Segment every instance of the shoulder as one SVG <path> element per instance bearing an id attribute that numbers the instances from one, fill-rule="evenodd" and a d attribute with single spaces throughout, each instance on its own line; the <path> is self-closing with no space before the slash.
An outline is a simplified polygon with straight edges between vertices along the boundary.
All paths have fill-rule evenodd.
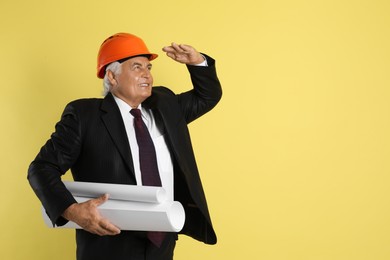
<path id="1" fill-rule="evenodd" d="M 155 86 L 154 88 L 153 86 L 152 93 L 154 95 L 171 96 L 175 96 L 175 93 L 170 89 L 166 87 L 162 86 Z"/>
<path id="2" fill-rule="evenodd" d="M 166 87 L 162 86 L 154 86 L 152 90 L 152 95 L 143 102 L 143 105 L 148 108 L 156 108 L 161 111 L 165 110 L 169 107 L 174 106 L 178 103 L 177 95 L 170 89 Z"/>
<path id="3" fill-rule="evenodd" d="M 84 98 L 80 99 L 77 99 L 70 102 L 69 102 L 67 106 L 71 106 L 80 107 L 97 105 L 102 104 L 100 103 L 104 100 L 101 98 Z"/>
<path id="4" fill-rule="evenodd" d="M 84 98 L 82 99 L 73 100 L 67 104 L 64 110 L 64 114 L 69 113 L 75 113 L 79 114 L 90 113 L 93 111 L 98 111 L 101 106 L 103 99 L 101 98 Z"/>

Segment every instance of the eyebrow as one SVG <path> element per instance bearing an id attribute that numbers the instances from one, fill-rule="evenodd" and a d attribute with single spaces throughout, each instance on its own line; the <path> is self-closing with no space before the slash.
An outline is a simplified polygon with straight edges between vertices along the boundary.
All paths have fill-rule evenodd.
<path id="1" fill-rule="evenodd" d="M 144 64 L 137 62 L 135 62 L 131 64 L 132 67 L 137 66 L 137 65 L 142 67 L 143 65 Z M 152 64 L 151 63 L 147 63 L 146 67 L 147 66 L 148 67 L 152 67 Z"/>

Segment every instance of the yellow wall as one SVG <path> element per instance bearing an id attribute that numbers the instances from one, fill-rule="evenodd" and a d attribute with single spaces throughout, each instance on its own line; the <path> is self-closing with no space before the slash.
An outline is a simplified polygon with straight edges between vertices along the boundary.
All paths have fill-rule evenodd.
<path id="1" fill-rule="evenodd" d="M 171 1 L 89 1 L 1 0 L 0 5 L 1 137 L 0 164 L 0 259 L 74 259 L 74 236 L 72 230 L 51 230 L 44 226 L 39 209 L 40 205 L 26 181 L 27 167 L 54 128 L 65 104 L 76 98 L 100 96 L 102 83 L 95 76 L 95 58 L 100 42 L 110 34 L 122 31 L 131 32 L 143 37 L 151 49 L 162 55 L 154 64 L 155 84 L 169 86 L 177 92 L 187 90 L 190 86 L 185 68 L 172 62 L 162 54 L 161 48 L 173 41 L 191 44 L 216 58 L 220 78 L 224 88 L 224 98 L 216 109 L 191 125 L 193 140 L 219 243 L 211 247 L 182 236 L 177 246 L 176 259 L 190 259 L 343 260 L 390 259 L 390 48 L 390 5 L 388 0 L 311 0 Z"/>

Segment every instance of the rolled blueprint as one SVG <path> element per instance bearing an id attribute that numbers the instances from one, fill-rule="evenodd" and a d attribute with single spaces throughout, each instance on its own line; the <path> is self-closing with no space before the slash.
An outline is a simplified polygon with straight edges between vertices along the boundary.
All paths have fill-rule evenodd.
<path id="1" fill-rule="evenodd" d="M 93 198 L 96 198 L 106 193 L 110 195 L 109 199 L 132 201 L 144 202 L 159 203 L 165 201 L 167 197 L 165 190 L 161 187 L 145 186 L 128 185 L 118 184 L 98 183 L 86 182 L 78 182 L 64 181 L 64 183 L 67 188 L 72 194 L 74 196 Z"/>
<path id="2" fill-rule="evenodd" d="M 97 207 L 100 214 L 122 230 L 179 232 L 183 228 L 185 220 L 185 212 L 183 207 L 180 202 L 167 200 L 165 190 L 161 187 L 140 186 L 113 184 L 78 182 L 64 182 L 66 186 L 72 194 L 77 202 L 81 203 L 100 196 L 106 193 L 110 194 L 109 200 Z M 45 224 L 49 227 L 53 227 L 52 223 L 46 213 L 45 208 L 41 209 Z M 71 228 L 82 229 L 75 223 L 70 221 L 66 225 L 55 228 Z"/>
<path id="3" fill-rule="evenodd" d="M 176 201 L 167 201 L 158 204 L 137 202 L 118 200 L 109 200 L 98 207 L 99 211 L 103 217 L 107 218 L 112 223 L 122 230 L 153 231 L 178 232 L 182 229 L 185 219 L 185 213 L 181 204 Z M 53 227 L 51 221 L 47 215 L 44 208 L 42 206 L 42 212 L 45 224 L 49 227 Z M 70 221 L 65 225 L 56 228 L 72 228 L 81 229 L 78 225 Z M 90 198 L 75 197 L 76 201 L 80 203 L 89 199 Z"/>

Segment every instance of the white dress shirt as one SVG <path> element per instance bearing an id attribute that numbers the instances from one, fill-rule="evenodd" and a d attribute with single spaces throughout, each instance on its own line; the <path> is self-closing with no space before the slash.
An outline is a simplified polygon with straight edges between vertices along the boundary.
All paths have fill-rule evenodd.
<path id="1" fill-rule="evenodd" d="M 143 108 L 141 104 L 138 108 L 141 110 L 142 118 L 149 131 L 155 147 L 157 159 L 158 168 L 163 188 L 166 190 L 168 199 L 173 200 L 173 165 L 170 153 L 165 140 L 165 133 L 157 127 L 153 114 L 150 110 Z M 131 107 L 125 102 L 119 98 L 113 95 L 116 102 L 120 110 L 125 127 L 131 151 L 137 185 L 142 185 L 141 170 L 140 172 L 139 154 L 137 141 L 133 124 L 134 117 L 130 113 Z"/>

